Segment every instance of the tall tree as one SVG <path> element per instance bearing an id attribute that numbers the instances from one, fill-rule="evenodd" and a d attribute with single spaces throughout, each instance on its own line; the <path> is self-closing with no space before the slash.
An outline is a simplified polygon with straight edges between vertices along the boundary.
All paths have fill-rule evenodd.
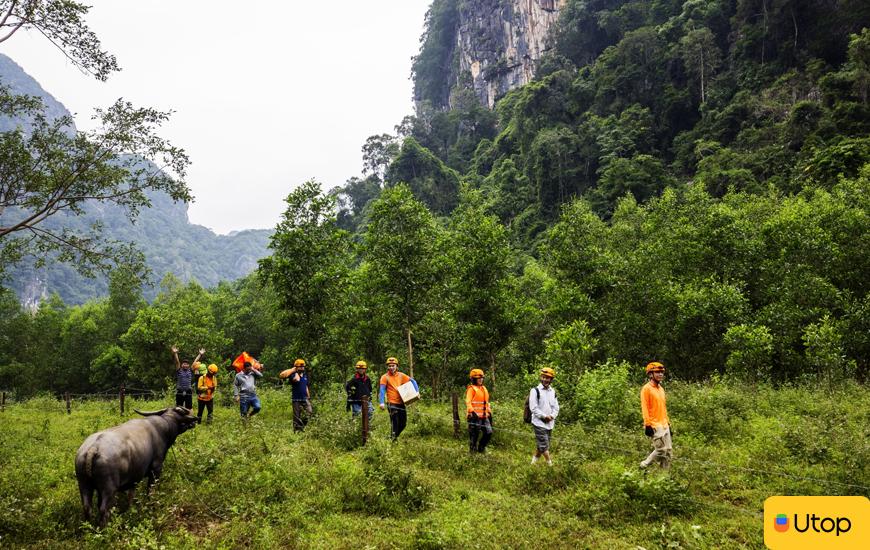
<path id="1" fill-rule="evenodd" d="M 372 204 L 369 223 L 364 239 L 365 258 L 370 265 L 370 280 L 379 295 L 384 297 L 381 303 L 386 304 L 386 311 L 379 312 L 401 331 L 406 340 L 411 371 L 413 374 L 413 333 L 429 306 L 430 290 L 439 274 L 434 269 L 433 254 L 437 228 L 432 215 L 420 201 L 416 200 L 408 186 L 401 184 L 384 191 L 379 199 Z"/>
<path id="2" fill-rule="evenodd" d="M 506 229 L 495 216 L 487 214 L 484 202 L 479 192 L 468 190 L 463 194 L 463 201 L 451 217 L 448 229 L 446 257 L 446 266 L 455 282 L 452 304 L 452 308 L 467 357 L 472 364 L 484 362 L 488 365 L 494 386 L 498 354 L 508 343 L 513 334 L 515 325 L 510 313 L 509 304 L 511 300 L 508 283 L 512 256 Z"/>
<path id="3" fill-rule="evenodd" d="M 309 356 L 324 350 L 322 341 L 330 319 L 337 311 L 336 305 L 346 292 L 352 258 L 350 234 L 338 227 L 336 217 L 336 198 L 332 195 L 323 193 L 318 182 L 309 180 L 291 192 L 285 200 L 287 207 L 271 239 L 272 256 L 260 260 L 260 272 L 276 291 L 287 322 L 295 330 L 297 353 Z"/>

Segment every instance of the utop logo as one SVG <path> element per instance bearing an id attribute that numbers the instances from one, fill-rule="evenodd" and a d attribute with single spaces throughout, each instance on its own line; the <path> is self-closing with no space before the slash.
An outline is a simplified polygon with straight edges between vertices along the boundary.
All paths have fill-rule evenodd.
<path id="1" fill-rule="evenodd" d="M 818 496 L 812 497 L 769 497 L 765 502 L 764 511 L 764 542 L 767 547 L 776 550 L 789 550 L 858 549 L 865 550 L 870 548 L 870 500 L 862 496 Z"/>

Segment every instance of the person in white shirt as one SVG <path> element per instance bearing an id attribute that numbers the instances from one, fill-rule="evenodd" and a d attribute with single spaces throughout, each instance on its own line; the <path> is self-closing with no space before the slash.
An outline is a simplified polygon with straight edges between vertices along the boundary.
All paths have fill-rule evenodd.
<path id="1" fill-rule="evenodd" d="M 543 367 L 540 373 L 540 384 L 530 390 L 529 407 L 532 417 L 531 421 L 536 441 L 536 450 L 530 463 L 535 464 L 542 455 L 545 459 L 548 465 L 553 466 L 549 451 L 551 435 L 554 426 L 554 422 L 559 412 L 559 406 L 555 391 L 550 385 L 555 377 L 555 371 L 549 367 Z"/>

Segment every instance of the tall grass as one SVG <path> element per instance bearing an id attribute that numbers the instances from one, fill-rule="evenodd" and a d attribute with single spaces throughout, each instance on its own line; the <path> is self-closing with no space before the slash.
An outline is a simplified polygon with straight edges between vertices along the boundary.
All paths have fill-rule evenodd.
<path id="1" fill-rule="evenodd" d="M 304 434 L 292 432 L 290 393 L 276 389 L 262 390 L 263 413 L 244 424 L 226 395 L 217 402 L 215 422 L 182 435 L 168 455 L 161 480 L 149 496 L 141 486 L 129 510 L 117 510 L 106 529 L 97 529 L 83 522 L 73 466 L 75 451 L 88 434 L 136 416 L 130 412 L 120 415 L 116 401 L 76 401 L 69 416 L 61 403 L 45 396 L 10 406 L 0 415 L 0 548 L 187 548 L 204 546 L 222 548 L 528 548 L 545 543 L 552 548 L 754 548 L 762 546 L 761 507 L 766 496 L 785 494 L 868 494 L 870 483 L 870 399 L 865 387 L 850 384 L 832 393 L 809 387 L 744 387 L 722 379 L 705 384 L 668 384 L 676 460 L 669 475 L 641 472 L 636 466 L 649 450 L 648 440 L 643 436 L 635 387 L 620 393 L 612 380 L 589 379 L 572 392 L 577 421 L 555 427 L 554 467 L 528 465 L 534 443 L 529 427 L 521 422 L 521 400 L 494 398 L 495 436 L 488 455 L 469 455 L 464 437 L 454 440 L 450 404 L 416 403 L 409 408 L 409 427 L 396 444 L 389 441 L 386 413 L 376 413 L 368 446 L 359 445 L 359 424 L 352 421 L 338 392 L 331 389 L 315 402 L 315 415 Z M 126 408 L 155 409 L 170 405 L 168 395 L 159 401 L 129 401 Z"/>

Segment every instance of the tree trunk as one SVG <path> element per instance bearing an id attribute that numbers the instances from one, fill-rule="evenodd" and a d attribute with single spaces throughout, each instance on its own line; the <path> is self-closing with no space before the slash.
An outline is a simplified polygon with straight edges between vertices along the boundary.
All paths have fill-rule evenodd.
<path id="1" fill-rule="evenodd" d="M 490 352 L 489 355 L 490 365 L 491 383 L 491 387 L 493 391 L 495 390 L 496 380 L 496 368 L 495 353 Z"/>
<path id="2" fill-rule="evenodd" d="M 414 379 L 414 364 L 413 353 L 412 334 L 410 328 L 407 328 L 408 358 L 409 356 L 409 376 Z"/>
<path id="3" fill-rule="evenodd" d="M 701 95 L 701 104 L 705 104 L 705 66 L 704 51 L 702 46 L 700 54 L 700 73 Z"/>

